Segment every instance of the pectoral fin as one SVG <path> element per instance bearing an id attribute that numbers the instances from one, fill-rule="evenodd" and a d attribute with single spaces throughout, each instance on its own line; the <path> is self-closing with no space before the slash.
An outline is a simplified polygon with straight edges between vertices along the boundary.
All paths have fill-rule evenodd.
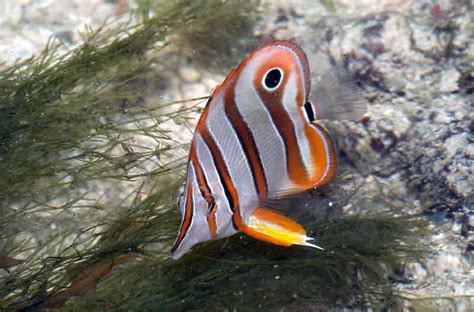
<path id="1" fill-rule="evenodd" d="M 303 227 L 294 221 L 276 212 L 266 208 L 257 207 L 253 212 L 245 226 L 241 230 L 246 234 L 257 239 L 277 245 L 283 246 L 298 245 L 308 246 L 324 250 L 324 249 L 308 242 L 314 239 L 307 236 Z"/>

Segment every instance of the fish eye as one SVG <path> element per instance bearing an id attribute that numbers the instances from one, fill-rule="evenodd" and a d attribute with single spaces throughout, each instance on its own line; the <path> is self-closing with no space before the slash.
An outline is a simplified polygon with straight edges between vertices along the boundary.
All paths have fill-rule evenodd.
<path id="1" fill-rule="evenodd" d="M 273 68 L 269 70 L 268 70 L 264 76 L 263 75 L 262 83 L 265 90 L 271 92 L 277 89 L 281 83 L 283 79 L 283 71 L 279 68 Z"/>

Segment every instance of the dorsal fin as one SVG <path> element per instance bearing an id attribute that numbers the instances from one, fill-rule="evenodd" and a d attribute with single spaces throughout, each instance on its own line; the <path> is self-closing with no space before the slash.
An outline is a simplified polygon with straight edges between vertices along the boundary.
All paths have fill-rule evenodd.
<path id="1" fill-rule="evenodd" d="M 313 74 L 311 89 L 311 99 L 317 110 L 317 114 L 316 119 L 356 120 L 360 120 L 367 111 L 367 103 L 360 90 L 348 71 L 340 66 L 334 66 L 324 69 L 322 75 Z"/>

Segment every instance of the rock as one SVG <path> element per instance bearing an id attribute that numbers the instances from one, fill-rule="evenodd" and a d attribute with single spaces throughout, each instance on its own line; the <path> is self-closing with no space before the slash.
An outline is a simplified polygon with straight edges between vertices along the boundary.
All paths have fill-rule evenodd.
<path id="1" fill-rule="evenodd" d="M 433 249 L 426 263 L 407 263 L 399 272 L 407 284 L 395 284 L 398 289 L 422 296 L 435 297 L 452 296 L 458 310 L 474 310 L 472 299 L 459 297 L 474 293 L 472 270 L 472 220 L 474 200 L 474 175 L 472 162 L 474 157 L 473 129 L 474 49 L 472 38 L 472 5 L 465 1 L 443 0 L 438 2 L 401 0 L 393 1 L 348 1 L 344 0 L 324 1 L 301 0 L 269 3 L 264 7 L 256 36 L 296 40 L 308 54 L 314 72 L 323 67 L 321 63 L 337 62 L 343 64 L 354 76 L 369 104 L 369 119 L 362 122 L 325 122 L 335 135 L 342 160 L 348 168 L 349 179 L 337 179 L 332 185 L 336 192 L 351 192 L 350 200 L 313 202 L 307 203 L 313 194 L 300 199 L 304 210 L 317 209 L 324 205 L 330 208 L 324 212 L 328 218 L 338 217 L 341 212 L 353 214 L 390 209 L 399 214 L 425 213 L 435 233 L 428 243 Z M 73 46 L 81 42 L 76 31 L 85 23 L 97 28 L 106 17 L 114 17 L 118 11 L 115 2 L 122 9 L 125 1 L 69 1 L 51 9 L 51 2 L 16 1 L 0 1 L 0 63 L 12 64 L 18 57 L 23 58 L 39 52 L 44 46 L 50 36 L 55 36 L 68 45 Z M 198 71 L 198 66 L 187 64 L 168 79 L 165 97 L 171 99 L 182 90 L 184 99 L 204 95 L 223 78 L 211 73 Z M 49 226 L 53 228 L 70 226 L 74 222 L 85 222 L 72 213 Z M 122 199 L 130 185 L 114 186 L 114 193 L 108 191 L 110 201 Z M 188 141 L 191 133 L 181 130 L 177 140 Z M 90 190 L 94 195 L 106 193 L 101 184 Z M 147 105 L 156 101 L 152 97 L 144 100 Z M 171 121 L 168 130 L 177 130 Z"/>
<path id="2" fill-rule="evenodd" d="M 66 45 L 59 50 L 64 53 L 68 49 L 81 43 L 82 39 L 77 30 L 83 31 L 86 26 L 95 29 L 103 26 L 105 20 L 118 19 L 126 20 L 129 16 L 124 13 L 124 7 L 128 7 L 127 1 L 81 0 L 74 0 L 61 2 L 21 0 L 22 1 L 0 1 L 0 67 L 12 64 L 18 59 L 38 55 L 44 48 L 46 44 L 51 37 L 58 39 Z"/>
<path id="3" fill-rule="evenodd" d="M 428 213 L 438 234 L 430 242 L 434 253 L 425 264 L 410 263 L 410 278 L 413 282 L 409 288 L 422 296 L 473 295 L 474 285 L 470 271 L 473 265 L 465 260 L 466 252 L 472 255 L 471 240 L 472 229 L 468 216 L 474 214 L 474 168 L 472 164 L 474 156 L 472 79 L 474 67 L 472 63 L 473 51 L 472 32 L 469 28 L 472 8 L 467 2 L 443 1 L 436 4 L 426 1 L 383 1 L 374 6 L 372 1 L 333 1 L 335 14 L 316 6 L 306 6 L 302 1 L 279 7 L 280 12 L 300 12 L 298 18 L 286 13 L 285 27 L 279 25 L 274 32 L 278 39 L 293 39 L 300 44 L 309 56 L 313 71 L 317 71 L 321 63 L 336 62 L 344 65 L 354 76 L 369 103 L 369 119 L 363 122 L 325 122 L 335 135 L 343 160 L 353 168 L 353 180 L 358 186 L 349 203 L 340 203 L 345 213 L 362 213 L 368 205 L 373 210 L 385 210 L 389 208 L 399 213 Z M 471 310 L 474 304 L 468 297 L 454 300 L 461 310 Z M 424 283 L 431 285 L 424 290 L 418 286 Z M 435 213 L 441 218 L 433 218 Z"/>

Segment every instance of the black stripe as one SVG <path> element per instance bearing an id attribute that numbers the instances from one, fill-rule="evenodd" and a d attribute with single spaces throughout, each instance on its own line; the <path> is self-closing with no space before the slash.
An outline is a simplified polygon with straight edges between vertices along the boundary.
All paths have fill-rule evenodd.
<path id="1" fill-rule="evenodd" d="M 284 144 L 288 173 L 290 177 L 291 175 L 289 171 L 290 153 L 289 146 L 284 132 L 285 126 L 291 130 L 291 137 L 288 139 L 294 139 L 295 146 L 298 150 L 297 156 L 299 162 L 305 169 L 306 173 L 309 174 L 304 166 L 304 162 L 299 144 L 298 139 L 296 132 L 296 128 L 292 121 L 291 117 L 284 107 L 282 101 L 286 87 L 280 93 L 278 98 L 270 99 L 270 101 L 278 100 L 278 105 L 272 105 L 272 102 L 268 103 L 264 98 L 269 98 L 269 95 L 260 92 L 256 89 L 258 96 L 260 100 L 266 108 L 270 115 L 271 119 L 281 138 Z M 289 136 L 290 135 L 290 131 L 288 131 Z"/>
<path id="2" fill-rule="evenodd" d="M 275 122 L 276 116 L 275 118 L 276 113 L 274 111 L 271 107 L 271 105 L 268 105 L 262 97 L 257 90 L 256 90 L 260 101 L 266 109 L 270 116 L 270 119 L 274 126 L 277 131 L 277 136 L 278 134 L 280 138 L 283 143 L 285 152 L 285 159 L 287 167 L 287 171 L 289 171 L 289 151 L 288 144 L 280 124 Z M 287 114 L 284 108 L 281 109 L 284 111 L 284 114 Z M 292 123 L 291 126 L 294 128 Z M 293 128 L 293 132 L 294 134 L 294 130 Z M 290 118 L 289 115 L 288 118 Z"/>
<path id="3" fill-rule="evenodd" d="M 213 191 L 210 187 L 207 181 L 208 181 L 208 176 L 206 172 L 201 164 L 200 157 L 203 155 L 198 154 L 198 151 L 197 146 L 196 148 L 196 152 L 195 156 L 197 164 L 200 168 L 202 171 L 205 180 L 212 196 L 214 201 Z M 216 163 L 212 154 L 212 153 L 203 138 L 202 135 L 198 135 L 201 141 L 202 142 L 198 143 L 200 141 L 196 140 L 196 146 L 198 145 L 199 144 L 203 144 L 204 148 L 205 149 L 209 152 L 211 159 L 212 162 L 218 173 L 219 175 L 219 171 L 217 170 Z M 221 180 L 222 178 L 220 177 L 219 181 L 215 181 L 220 184 L 221 188 L 224 189 L 224 186 Z M 227 207 L 230 208 L 230 204 L 231 203 L 227 202 Z M 233 213 L 233 210 L 231 209 L 230 213 Z"/>
<path id="4" fill-rule="evenodd" d="M 199 170 L 202 175 L 203 183 L 202 187 L 199 182 L 199 177 L 198 180 L 198 185 L 200 185 L 199 189 L 202 196 L 207 202 L 208 203 L 209 213 L 214 202 L 214 199 L 212 195 L 212 192 L 209 186 L 207 179 L 207 177 L 201 165 L 196 151 L 195 160 L 196 164 L 192 164 L 195 168 L 196 176 L 197 178 L 199 176 L 197 172 Z M 206 190 L 209 195 L 207 197 L 206 192 Z"/>
<path id="5" fill-rule="evenodd" d="M 252 131 L 244 120 L 237 107 L 235 101 L 234 92 L 230 92 L 224 99 L 225 105 L 225 114 L 231 125 L 237 137 L 239 143 L 245 155 L 246 161 L 250 169 L 252 176 L 255 190 L 257 194 L 262 195 L 266 195 L 268 191 L 268 186 L 265 173 L 260 155 L 258 151 L 254 137 Z M 265 188 L 262 193 L 258 188 L 257 178 L 256 173 L 257 171 L 261 172 L 263 176 L 264 188 Z M 249 154 L 250 149 L 254 150 L 257 158 L 257 164 L 253 163 Z M 241 136 L 247 136 L 250 140 L 250 146 L 246 146 L 244 140 Z M 239 131 L 239 129 L 236 125 L 238 122 L 243 129 L 243 131 Z"/>
<path id="6" fill-rule="evenodd" d="M 211 155 L 211 159 L 218 174 L 220 184 L 221 184 L 225 194 L 225 196 L 233 214 L 236 214 L 235 203 L 230 192 L 229 188 L 224 179 L 223 174 L 219 168 L 218 163 L 215 157 L 214 152 L 219 153 L 219 149 L 213 140 L 206 127 L 206 129 L 201 133 L 202 140 L 207 146 L 209 150 Z M 235 230 L 239 230 L 235 222 L 234 218 L 232 218 L 232 224 Z M 223 157 L 220 153 L 218 156 L 223 160 Z M 223 161 L 224 166 L 226 171 L 225 162 Z M 226 173 L 230 176 L 228 172 Z"/>
<path id="7" fill-rule="evenodd" d="M 307 118 L 310 123 L 314 121 L 315 119 L 315 115 L 313 107 L 311 102 L 308 102 L 304 104 L 304 109 Z"/>
<path id="8" fill-rule="evenodd" d="M 178 237 L 176 241 L 171 249 L 171 253 L 175 252 L 188 233 L 188 232 L 192 225 L 193 220 L 194 208 L 193 198 L 192 191 L 192 186 L 190 183 L 187 188 L 191 188 L 190 193 L 190 198 L 188 198 L 187 193 L 188 193 L 188 189 L 184 190 L 186 191 L 186 197 L 185 195 L 186 200 L 185 205 L 185 212 L 183 220 L 180 227 Z M 184 232 L 182 236 L 180 235 L 181 233 L 182 228 L 186 219 L 186 215 L 188 212 L 187 206 L 188 204 L 188 200 L 190 200 L 191 201 L 192 209 L 188 210 L 190 211 L 190 220 L 188 225 L 184 230 Z"/>

